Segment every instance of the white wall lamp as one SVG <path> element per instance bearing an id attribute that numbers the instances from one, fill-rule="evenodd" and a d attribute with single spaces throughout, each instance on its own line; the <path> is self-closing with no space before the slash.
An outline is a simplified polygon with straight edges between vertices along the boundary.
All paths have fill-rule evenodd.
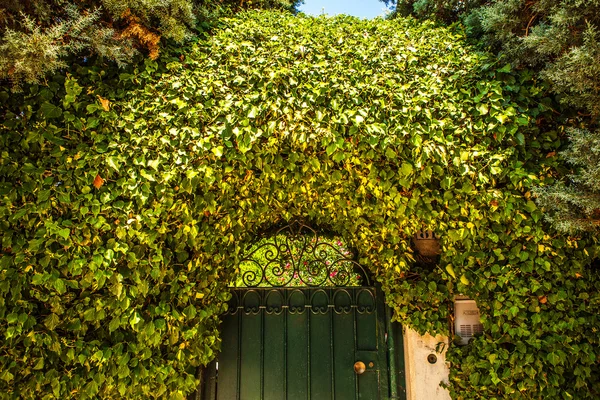
<path id="1" fill-rule="evenodd" d="M 483 326 L 480 320 L 480 313 L 475 300 L 470 299 L 465 296 L 455 296 L 455 311 L 454 316 L 455 330 L 455 334 L 460 337 L 460 341 L 456 342 L 460 345 L 468 345 L 474 336 L 483 332 Z"/>

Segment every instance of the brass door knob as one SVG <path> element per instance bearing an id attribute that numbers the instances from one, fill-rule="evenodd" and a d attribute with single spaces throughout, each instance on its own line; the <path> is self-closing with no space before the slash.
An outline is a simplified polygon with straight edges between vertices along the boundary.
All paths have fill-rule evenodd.
<path id="1" fill-rule="evenodd" d="M 357 361 L 354 365 L 354 370 L 357 375 L 359 375 L 365 372 L 366 368 L 365 364 L 361 361 Z"/>

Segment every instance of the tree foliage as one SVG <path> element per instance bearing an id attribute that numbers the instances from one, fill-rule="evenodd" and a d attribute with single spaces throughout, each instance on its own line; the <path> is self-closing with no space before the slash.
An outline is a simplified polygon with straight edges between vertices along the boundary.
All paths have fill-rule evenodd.
<path id="1" fill-rule="evenodd" d="M 397 320 L 422 332 L 446 333 L 454 294 L 463 293 L 478 300 L 485 332 L 469 347 L 451 349 L 451 394 L 456 398 L 597 398 L 600 392 L 598 369 L 600 286 L 599 272 L 584 266 L 597 254 L 595 239 L 562 237 L 549 229 L 531 196 L 531 188 L 552 177 L 559 160 L 552 154 L 565 142 L 559 132 L 547 129 L 556 106 L 532 74 L 519 73 L 466 46 L 462 31 L 413 20 L 371 21 L 346 17 L 314 18 L 253 11 L 225 21 L 208 42 L 121 70 L 99 59 L 73 65 L 68 74 L 55 74 L 46 85 L 28 85 L 21 94 L 0 93 L 3 112 L 0 128 L 0 230 L 2 250 L 0 261 L 0 398 L 181 398 L 196 387 L 196 368 L 210 361 L 219 347 L 218 325 L 241 252 L 263 228 L 299 218 L 338 233 L 380 281 Z M 443 238 L 440 265 L 431 269 L 416 264 L 410 243 L 414 232 L 430 228 Z"/>
<path id="2" fill-rule="evenodd" d="M 412 15 L 422 19 L 430 18 L 447 23 L 462 21 L 470 35 L 482 45 L 496 50 L 516 67 L 532 67 L 540 72 L 540 76 L 549 80 L 554 91 L 559 94 L 561 101 L 584 110 L 596 116 L 600 115 L 600 66 L 599 30 L 600 26 L 600 1 L 594 0 L 585 2 L 574 0 L 563 1 L 551 0 L 518 1 L 506 0 L 487 1 L 483 0 L 460 1 L 452 0 L 398 0 L 395 11 L 401 15 Z"/>
<path id="3" fill-rule="evenodd" d="M 394 11 L 391 16 L 393 17 L 398 16 L 404 17 L 413 16 L 419 19 L 430 19 L 443 22 L 448 24 L 457 21 L 462 17 L 490 1 L 484 0 L 380 0 L 389 7 L 393 7 Z"/>
<path id="4" fill-rule="evenodd" d="M 68 66 L 73 55 L 79 58 L 99 55 L 122 66 L 131 61 L 140 50 L 152 59 L 157 59 L 162 42 L 169 40 L 181 43 L 184 39 L 193 37 L 202 29 L 206 29 L 220 17 L 231 14 L 247 7 L 295 10 L 298 0 L 261 0 L 250 2 L 207 0 L 151 0 L 147 1 L 127 0 L 86 0 L 82 1 L 62 0 L 0 0 L 0 79 L 8 79 L 17 89 L 22 82 L 39 83 L 47 73 L 53 73 Z"/>
<path id="5" fill-rule="evenodd" d="M 588 133 L 585 140 L 593 147 L 599 147 L 598 134 L 592 132 L 597 128 L 600 115 L 600 1 L 556 0 L 542 0 L 524 1 L 502 0 L 489 1 L 479 0 L 466 1 L 444 0 L 398 0 L 396 13 L 400 15 L 413 15 L 419 18 L 431 18 L 448 23 L 460 20 L 464 23 L 471 37 L 484 47 L 492 49 L 518 68 L 533 68 L 540 78 L 548 81 L 551 89 L 561 102 L 580 112 L 579 116 L 567 123 L 574 129 L 586 128 Z M 589 160 L 595 160 L 594 154 L 588 154 L 588 149 L 573 143 L 571 149 L 577 149 L 583 153 L 578 161 L 570 167 L 577 166 L 581 175 L 575 178 L 579 183 L 575 185 L 560 183 L 548 189 L 542 188 L 536 192 L 540 197 L 540 204 L 549 205 L 553 202 L 558 203 L 548 208 L 548 219 L 554 222 L 557 228 L 567 231 L 595 230 L 600 224 L 599 214 L 600 208 L 598 187 L 584 183 L 586 170 L 596 168 Z M 576 170 L 570 170 L 570 175 L 579 174 Z M 565 154 L 564 159 L 568 161 L 570 156 Z M 590 204 L 591 198 L 596 203 Z M 584 203 L 585 207 L 577 206 Z"/>
<path id="6" fill-rule="evenodd" d="M 580 167 L 580 173 L 569 175 L 568 182 L 561 182 L 552 186 L 536 189 L 539 199 L 539 203 L 546 209 L 550 211 L 547 216 L 554 226 L 563 231 L 589 231 L 596 230 L 600 224 L 600 131 L 592 132 L 579 129 L 570 129 L 571 146 L 562 154 L 565 159 L 575 167 Z"/>

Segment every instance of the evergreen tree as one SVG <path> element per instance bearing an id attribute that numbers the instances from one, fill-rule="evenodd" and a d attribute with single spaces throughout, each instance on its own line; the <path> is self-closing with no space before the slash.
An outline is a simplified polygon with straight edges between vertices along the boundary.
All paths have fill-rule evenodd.
<path id="1" fill-rule="evenodd" d="M 530 68 L 536 71 L 541 79 L 547 80 L 559 101 L 579 114 L 570 120 L 573 127 L 567 130 L 572 140 L 570 148 L 561 155 L 573 169 L 563 181 L 551 187 L 539 188 L 536 192 L 540 204 L 546 207 L 548 219 L 560 230 L 570 232 L 585 230 L 596 230 L 600 225 L 600 194 L 598 169 L 600 141 L 598 122 L 600 115 L 600 0 L 493 0 L 397 0 L 395 15 L 411 15 L 418 18 L 430 18 L 446 23 L 462 21 L 471 37 L 483 47 L 494 51 L 517 68 Z M 387 4 L 394 0 L 381 0 Z"/>
<path id="2" fill-rule="evenodd" d="M 562 153 L 563 157 L 574 166 L 580 167 L 579 173 L 570 175 L 567 182 L 561 182 L 553 186 L 537 189 L 538 201 L 547 211 L 547 217 L 558 229 L 569 232 L 593 230 L 598 229 L 600 223 L 600 131 L 591 132 L 586 130 L 570 128 L 571 147 Z"/>
<path id="3" fill-rule="evenodd" d="M 392 15 L 407 16 L 412 16 L 421 19 L 432 19 L 446 23 L 451 23 L 456 21 L 487 2 L 486 0 L 380 0 L 389 7 L 394 7 L 394 11 Z"/>
<path id="4" fill-rule="evenodd" d="M 201 23 L 204 28 L 212 20 L 247 7 L 258 8 L 275 8 L 295 11 L 300 0 L 262 0 L 250 1 L 218 0 L 147 0 L 143 1 L 131 0 L 0 0 L 0 79 L 8 80 L 13 86 L 18 87 L 24 82 L 39 83 L 45 75 L 68 66 L 68 56 L 75 55 L 88 56 L 94 54 L 104 57 L 119 64 L 129 63 L 140 50 L 152 59 L 158 57 L 162 39 L 180 42 L 195 35 Z"/>

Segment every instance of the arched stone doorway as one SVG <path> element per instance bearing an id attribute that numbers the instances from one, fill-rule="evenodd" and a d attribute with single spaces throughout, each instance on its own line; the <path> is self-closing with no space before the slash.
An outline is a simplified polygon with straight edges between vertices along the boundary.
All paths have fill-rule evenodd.
<path id="1" fill-rule="evenodd" d="M 312 228 L 300 221 L 265 232 L 249 246 L 238 266 L 237 277 L 231 284 L 232 299 L 222 321 L 221 330 L 222 343 L 220 356 L 203 371 L 202 382 L 197 399 L 212 400 L 352 399 L 406 399 L 402 326 L 391 322 L 390 311 L 385 304 L 381 287 L 375 283 L 367 270 L 357 262 L 356 253 L 347 248 L 339 237 Z"/>

